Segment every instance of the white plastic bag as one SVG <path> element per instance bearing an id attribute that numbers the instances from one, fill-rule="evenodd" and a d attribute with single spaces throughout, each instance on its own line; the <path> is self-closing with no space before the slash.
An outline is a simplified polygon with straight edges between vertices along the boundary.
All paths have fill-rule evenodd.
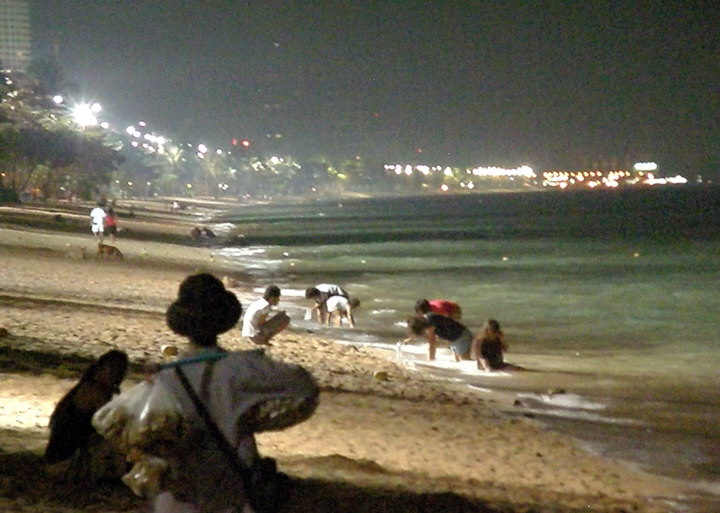
<path id="1" fill-rule="evenodd" d="M 187 426 L 180 405 L 172 393 L 161 380 L 144 381 L 117 396 L 97 411 L 93 417 L 92 424 L 99 434 L 114 444 L 122 451 L 127 453 L 131 448 L 148 448 L 164 442 L 176 442 L 182 439 L 187 432 Z"/>

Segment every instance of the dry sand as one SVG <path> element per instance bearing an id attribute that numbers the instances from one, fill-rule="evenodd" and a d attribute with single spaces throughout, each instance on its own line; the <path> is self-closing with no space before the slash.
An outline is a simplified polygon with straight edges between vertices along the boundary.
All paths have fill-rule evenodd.
<path id="1" fill-rule="evenodd" d="M 278 459 L 281 468 L 294 478 L 295 491 L 289 511 L 370 511 L 411 512 L 425 511 L 582 512 L 624 512 L 655 513 L 677 511 L 672 500 L 684 492 L 676 482 L 641 473 L 622 464 L 591 455 L 566 437 L 544 430 L 530 419 L 506 418 L 466 389 L 447 384 L 396 365 L 381 350 L 343 345 L 292 329 L 277 338 L 270 356 L 304 365 L 316 376 L 323 390 L 319 409 L 309 421 L 282 432 L 259 435 L 260 452 Z M 56 401 L 71 387 L 91 359 L 114 347 L 127 351 L 136 367 L 126 386 L 141 378 L 142 363 L 160 360 L 160 347 L 169 343 L 183 347 L 183 340 L 169 332 L 164 323 L 164 308 L 174 299 L 179 282 L 189 273 L 203 269 L 223 276 L 207 249 L 121 238 L 115 243 L 126 255 L 122 263 L 81 258 L 80 247 L 94 248 L 90 233 L 59 232 L 7 225 L 0 230 L 0 326 L 9 333 L 0 339 L 0 512 L 86 512 L 145 511 L 143 502 L 121 485 L 70 489 L 48 482 L 41 474 L 41 456 L 47 437 L 47 421 Z M 193 222 L 163 214 L 153 227 L 183 233 Z M 221 337 L 221 345 L 229 349 L 249 349 L 236 328 Z M 232 288 L 245 306 L 254 295 L 248 286 Z M 137 219 L 135 229 L 154 221 Z M 376 372 L 383 371 L 388 379 L 377 379 Z"/>

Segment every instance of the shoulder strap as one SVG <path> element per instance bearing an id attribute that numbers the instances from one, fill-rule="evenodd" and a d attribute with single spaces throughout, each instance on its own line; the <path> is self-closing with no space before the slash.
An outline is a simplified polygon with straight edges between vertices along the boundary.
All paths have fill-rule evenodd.
<path id="1" fill-rule="evenodd" d="M 234 449 L 217 426 L 210 415 L 205 406 L 196 393 L 180 366 L 175 366 L 175 371 L 181 383 L 187 392 L 197 411 L 205 423 L 209 431 L 215 439 L 222 453 L 225 455 L 228 462 L 231 466 L 240 476 L 246 489 L 249 489 L 251 485 L 251 474 L 250 470 L 238 457 Z"/>

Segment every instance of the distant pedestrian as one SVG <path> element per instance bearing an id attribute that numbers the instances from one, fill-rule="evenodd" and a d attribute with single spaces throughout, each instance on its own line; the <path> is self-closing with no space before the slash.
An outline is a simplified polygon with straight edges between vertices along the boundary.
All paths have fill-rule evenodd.
<path id="1" fill-rule="evenodd" d="M 271 285 L 266 288 L 263 297 L 255 301 L 248 306 L 242 321 L 242 336 L 256 344 L 263 345 L 271 345 L 270 340 L 276 335 L 285 329 L 290 324 L 290 319 L 285 311 L 279 311 L 271 317 L 270 315 L 274 308 L 278 305 L 281 295 L 281 291 L 279 287 L 275 285 Z"/>
<path id="2" fill-rule="evenodd" d="M 103 208 L 102 203 L 98 202 L 97 206 L 93 208 L 90 214 L 91 222 L 91 229 L 93 234 L 99 243 L 103 241 L 105 219 L 107 214 Z"/>
<path id="3" fill-rule="evenodd" d="M 118 227 L 117 224 L 117 217 L 115 212 L 112 207 L 108 209 L 104 222 L 105 231 L 110 237 L 112 243 L 113 241 L 114 243 Z"/>

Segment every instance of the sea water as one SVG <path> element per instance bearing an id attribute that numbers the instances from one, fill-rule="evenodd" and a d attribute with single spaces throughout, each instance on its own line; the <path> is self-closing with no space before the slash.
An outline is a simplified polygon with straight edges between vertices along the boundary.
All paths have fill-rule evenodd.
<path id="1" fill-rule="evenodd" d="M 692 481 L 697 487 L 717 492 L 720 479 L 720 219 L 720 188 L 675 185 L 667 188 L 430 196 L 307 202 L 244 207 L 215 218 L 213 229 L 221 234 L 242 233 L 248 245 L 217 250 L 217 257 L 252 275 L 259 290 L 271 282 L 281 286 L 294 324 L 350 343 L 386 346 L 389 355 L 409 366 L 467 386 L 481 394 L 508 393 L 516 400 L 509 413 L 534 417 L 553 428 L 578 438 L 601 454 L 634 462 L 650 471 Z M 499 320 L 510 346 L 505 359 L 528 370 L 521 372 L 481 373 L 472 362 L 453 363 L 449 351 L 440 352 L 437 363 L 427 362 L 421 340 L 396 353 L 396 343 L 406 337 L 405 322 L 418 298 L 443 298 L 458 302 L 463 308 L 462 322 L 476 332 L 489 317 Z M 361 300 L 356 329 L 319 327 L 303 317 L 305 288 L 320 282 L 338 283 Z"/>

